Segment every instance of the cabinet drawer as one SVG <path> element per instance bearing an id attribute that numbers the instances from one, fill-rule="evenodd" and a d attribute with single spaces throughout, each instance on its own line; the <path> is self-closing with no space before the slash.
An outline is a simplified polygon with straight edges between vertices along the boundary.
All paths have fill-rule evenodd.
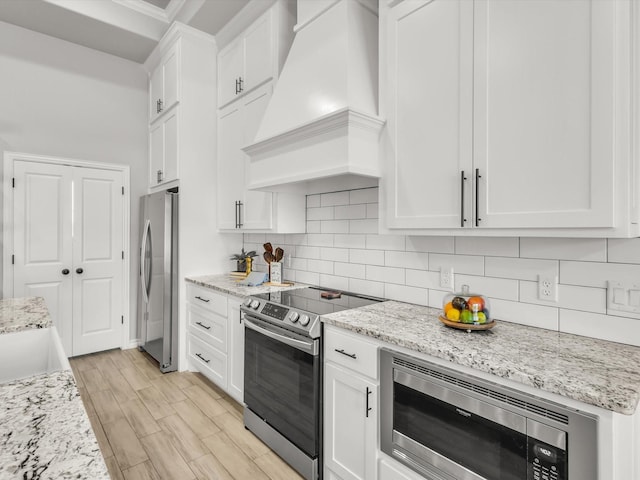
<path id="1" fill-rule="evenodd" d="M 187 308 L 187 314 L 189 329 L 192 334 L 198 337 L 214 348 L 224 353 L 227 353 L 227 318 L 206 310 L 195 305 L 189 305 Z"/>
<path id="2" fill-rule="evenodd" d="M 361 336 L 330 326 L 326 326 L 324 339 L 325 345 L 325 360 L 344 366 L 350 369 L 374 379 L 378 378 L 378 345 L 366 340 Z"/>
<path id="3" fill-rule="evenodd" d="M 226 390 L 226 383 L 227 377 L 226 373 L 227 367 L 227 358 L 225 354 L 214 349 L 198 338 L 190 334 L 188 337 L 188 356 L 191 364 L 195 369 L 199 371 L 220 387 Z"/>
<path id="4" fill-rule="evenodd" d="M 224 317 L 227 317 L 227 299 L 226 295 L 212 291 L 213 290 L 191 285 L 187 285 L 187 302 L 216 313 Z"/>

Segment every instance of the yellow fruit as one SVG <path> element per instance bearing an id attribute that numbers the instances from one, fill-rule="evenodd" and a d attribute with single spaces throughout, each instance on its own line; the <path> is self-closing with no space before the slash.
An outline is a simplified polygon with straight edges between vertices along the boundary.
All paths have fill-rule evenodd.
<path id="1" fill-rule="evenodd" d="M 453 309 L 453 306 L 451 302 L 447 302 L 449 303 L 445 304 L 444 309 L 443 308 L 445 315 L 452 307 Z"/>
<path id="2" fill-rule="evenodd" d="M 486 323 L 486 315 L 482 312 L 478 312 L 477 315 L 477 319 L 478 323 L 482 323 L 480 324 Z"/>
<path id="3" fill-rule="evenodd" d="M 446 317 L 450 320 L 458 322 L 460 321 L 460 310 L 454 308 L 450 308 L 446 313 Z"/>

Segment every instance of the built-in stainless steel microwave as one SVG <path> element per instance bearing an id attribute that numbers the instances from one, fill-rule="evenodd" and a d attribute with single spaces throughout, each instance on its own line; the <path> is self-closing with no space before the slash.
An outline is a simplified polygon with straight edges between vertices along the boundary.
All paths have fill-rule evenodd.
<path id="1" fill-rule="evenodd" d="M 381 447 L 383 451 L 421 474 L 429 480 L 597 480 L 597 432 L 598 420 L 596 416 L 579 411 L 450 369 L 387 349 L 380 349 L 381 392 L 380 405 Z"/>

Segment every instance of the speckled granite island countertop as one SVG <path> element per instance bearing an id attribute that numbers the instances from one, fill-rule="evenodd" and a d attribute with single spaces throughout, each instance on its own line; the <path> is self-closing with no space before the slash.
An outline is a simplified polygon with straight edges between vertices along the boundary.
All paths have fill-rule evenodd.
<path id="1" fill-rule="evenodd" d="M 71 370 L 61 370 L 55 372 L 14 380 L 0 385 L 0 479 L 65 479 L 108 480 L 110 477 L 82 402 Z M 44 299 L 37 297 L 6 299 L 0 301 L 0 334 L 19 335 L 27 330 L 51 327 L 51 320 Z"/>
<path id="2" fill-rule="evenodd" d="M 216 290 L 222 293 L 235 295 L 241 297 L 258 294 L 275 292 L 294 289 L 305 288 L 310 286 L 306 284 L 296 283 L 290 286 L 278 286 L 262 285 L 254 286 L 238 285 L 238 278 L 234 278 L 229 274 L 217 274 L 215 275 L 207 275 L 201 276 L 185 277 L 185 281 L 199 286 Z"/>
<path id="3" fill-rule="evenodd" d="M 51 324 L 51 320 L 44 299 L 40 297 L 26 297 L 24 298 L 10 298 L 0 300 L 0 334 L 17 332 L 35 328 L 48 328 Z"/>
<path id="4" fill-rule="evenodd" d="M 491 374 L 612 411 L 629 415 L 634 414 L 640 399 L 640 348 L 586 337 L 547 330 L 497 320 L 498 324 L 490 330 L 469 333 L 444 326 L 437 318 L 440 310 L 396 301 L 388 301 L 355 309 L 329 314 L 322 317 L 324 322 L 412 350 Z"/>

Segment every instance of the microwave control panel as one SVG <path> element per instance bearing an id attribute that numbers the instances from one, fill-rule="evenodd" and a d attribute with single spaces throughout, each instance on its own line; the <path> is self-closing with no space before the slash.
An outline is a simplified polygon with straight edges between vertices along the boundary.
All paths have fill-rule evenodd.
<path id="1" fill-rule="evenodd" d="M 566 451 L 529 437 L 528 457 L 529 459 L 529 465 L 528 480 L 567 480 L 566 463 Z"/>

